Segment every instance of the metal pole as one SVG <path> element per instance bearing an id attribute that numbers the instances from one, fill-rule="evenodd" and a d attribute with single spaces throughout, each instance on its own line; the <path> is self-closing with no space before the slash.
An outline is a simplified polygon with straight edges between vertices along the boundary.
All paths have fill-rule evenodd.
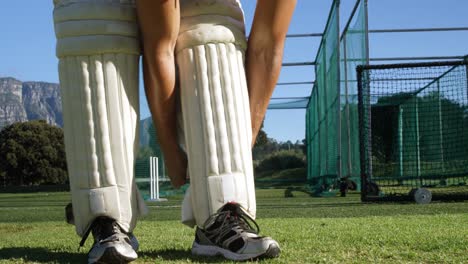
<path id="1" fill-rule="evenodd" d="M 419 123 L 419 107 L 418 98 L 416 95 L 415 100 L 416 100 L 415 107 L 416 131 L 416 145 L 417 171 L 417 176 L 419 179 L 420 183 L 420 187 L 423 185 L 421 176 L 420 157 L 420 142 Z"/>
<path id="2" fill-rule="evenodd" d="M 399 108 L 398 121 L 398 136 L 399 156 L 399 173 L 400 177 L 403 177 L 403 172 L 404 174 L 403 168 L 404 170 L 403 164 L 404 160 L 403 159 L 403 107 L 402 109 L 400 104 Z"/>
<path id="3" fill-rule="evenodd" d="M 282 63 L 282 66 L 313 66 L 317 64 L 314 62 L 290 62 L 288 63 Z"/>
<path id="4" fill-rule="evenodd" d="M 153 168 L 152 157 L 149 157 L 150 171 L 150 199 L 152 200 L 154 199 L 153 186 Z"/>
<path id="5" fill-rule="evenodd" d="M 165 168 L 165 164 L 164 159 L 165 161 L 164 155 L 161 151 L 160 157 L 161 155 L 162 167 L 162 176 L 167 178 L 168 176 L 166 175 Z"/>
<path id="6" fill-rule="evenodd" d="M 373 172 L 372 170 L 373 166 L 372 161 L 372 141 L 371 132 L 372 134 L 371 111 L 371 102 L 370 85 L 368 76 L 366 76 L 366 88 L 368 96 L 366 104 L 369 108 L 367 111 L 368 116 L 366 116 L 367 120 L 366 121 L 368 125 L 367 130 L 368 137 L 366 141 L 368 146 L 366 152 L 368 160 L 368 166 L 366 172 L 361 172 L 361 175 L 367 174 L 367 181 L 363 181 L 361 176 L 361 189 L 365 191 L 361 193 L 361 199 L 364 200 L 367 195 L 367 184 L 371 181 Z M 368 0 L 364 0 L 365 24 L 365 39 L 366 65 L 369 65 L 370 53 L 369 37 L 368 30 L 369 32 L 368 17 Z"/>
<path id="7" fill-rule="evenodd" d="M 312 81 L 308 81 L 306 82 L 284 82 L 275 84 L 278 86 L 287 85 L 300 85 L 309 84 L 313 84 L 316 82 Z"/>
<path id="8" fill-rule="evenodd" d="M 371 147 L 372 145 L 371 135 L 370 108 L 370 85 L 368 78 L 363 74 L 366 74 L 362 66 L 358 66 L 357 69 L 358 97 L 359 125 L 359 139 L 360 161 L 361 190 L 361 201 L 367 201 L 368 184 L 371 182 L 372 176 L 372 151 Z"/>
<path id="9" fill-rule="evenodd" d="M 157 190 L 156 192 L 157 188 L 157 183 L 158 185 L 156 171 L 157 170 L 156 157 L 153 157 L 153 174 L 154 172 L 153 177 L 153 187 L 154 199 L 156 200 L 158 195 Z"/>
<path id="10" fill-rule="evenodd" d="M 316 152 L 316 153 L 318 157 L 318 177 L 322 176 L 321 175 L 321 164 L 322 158 L 320 154 L 322 153 L 322 144 L 320 136 L 320 124 L 321 110 L 319 101 L 320 99 L 320 95 L 318 86 L 315 86 L 316 91 L 316 95 L 315 100 L 317 108 L 317 123 L 316 121 L 317 126 L 316 131 L 317 135 L 315 137 L 317 141 L 318 139 L 318 152 Z"/>
<path id="11" fill-rule="evenodd" d="M 416 32 L 427 32 L 446 31 L 468 31 L 468 27 L 449 27 L 445 28 L 420 28 L 400 29 L 379 29 L 369 30 L 369 33 L 397 33 Z"/>
<path id="12" fill-rule="evenodd" d="M 274 99 L 279 100 L 302 100 L 311 98 L 309 97 L 273 97 L 269 99 L 272 100 L 276 100 Z"/>
<path id="13" fill-rule="evenodd" d="M 158 157 L 156 157 L 154 158 L 155 174 L 155 196 L 156 200 L 158 200 L 160 199 L 159 194 L 159 167 L 158 169 L 159 162 Z"/>
<path id="14" fill-rule="evenodd" d="M 156 184 L 157 186 L 156 171 L 156 165 L 155 161 L 156 157 L 152 157 L 153 171 L 153 199 L 155 200 L 157 199 Z"/>
<path id="15" fill-rule="evenodd" d="M 438 98 L 438 105 L 439 127 L 439 134 L 440 152 L 442 164 L 442 170 L 445 171 L 444 160 L 443 141 L 443 129 L 442 110 L 441 96 L 440 87 L 440 81 L 438 80 L 437 79 Z"/>
<path id="16" fill-rule="evenodd" d="M 338 1 L 335 7 L 337 11 L 337 21 L 336 25 L 337 37 L 337 43 L 336 47 L 337 51 L 336 59 L 337 65 L 337 78 L 336 82 L 337 88 L 337 94 L 338 98 L 337 103 L 337 116 L 338 114 L 337 123 L 337 141 L 338 139 L 337 146 L 337 167 L 338 179 L 342 178 L 341 154 L 341 150 L 342 146 L 341 141 L 341 85 L 340 78 L 341 74 L 340 69 L 340 40 L 340 19 L 339 21 L 340 13 L 340 1 Z"/>
<path id="17" fill-rule="evenodd" d="M 348 20 L 344 28 L 343 33 L 341 36 L 340 41 L 343 38 L 348 30 L 349 27 L 356 12 L 361 1 L 362 0 L 357 0 L 350 15 Z"/>
<path id="18" fill-rule="evenodd" d="M 466 89 L 467 87 L 466 93 L 467 91 L 467 101 L 466 101 L 468 104 L 468 56 L 467 54 L 464 58 L 464 65 L 466 73 L 466 87 L 467 85 Z"/>
<path id="19" fill-rule="evenodd" d="M 365 79 L 366 77 L 366 84 L 365 88 L 367 93 L 366 104 L 367 107 L 366 112 L 367 126 L 368 124 L 367 131 L 367 146 L 368 166 L 367 170 L 369 177 L 368 175 L 369 184 L 372 180 L 373 174 L 372 147 L 372 107 L 371 80 L 369 76 L 369 72 L 366 72 Z"/>
<path id="20" fill-rule="evenodd" d="M 327 125 L 328 115 L 327 94 L 327 89 L 328 85 L 327 84 L 325 75 L 326 75 L 328 65 L 327 64 L 326 59 L 327 57 L 326 48 L 324 48 L 323 62 L 322 67 L 324 67 L 324 76 L 322 77 L 323 81 L 323 87 L 325 103 L 325 119 L 324 117 L 325 123 L 325 129 L 326 137 L 330 136 L 329 135 L 328 124 Z M 324 153 L 325 153 L 325 174 L 328 175 L 328 164 L 329 160 L 328 156 L 329 148 L 328 144 L 328 140 L 325 140 L 326 145 Z M 323 41 L 324 46 L 322 47 L 326 47 L 326 40 Z"/>
<path id="21" fill-rule="evenodd" d="M 306 155 L 306 162 L 307 160 L 306 167 L 307 173 L 306 178 L 309 179 L 310 173 L 310 163 L 311 165 L 310 158 L 311 157 L 309 154 L 309 144 L 308 144 L 310 136 L 309 133 L 309 111 L 308 106 L 305 111 L 306 111 L 305 115 L 305 121 L 306 125 L 305 129 L 306 129 L 305 133 L 306 135 L 305 139 Z M 310 99 L 309 100 L 310 102 Z"/>
<path id="22" fill-rule="evenodd" d="M 428 57 L 399 57 L 379 58 L 371 58 L 370 61 L 398 61 L 425 60 L 458 60 L 463 59 L 463 56 L 432 56 Z"/>
<path id="23" fill-rule="evenodd" d="M 344 71 L 345 81 L 344 79 L 345 88 L 346 106 L 345 106 L 347 126 L 347 131 L 346 129 L 347 134 L 348 154 L 347 166 L 349 175 L 353 174 L 352 173 L 351 144 L 350 119 L 350 112 L 348 96 L 348 74 L 347 53 L 346 32 L 345 32 L 342 39 L 344 48 L 343 50 L 344 56 Z"/>
<path id="24" fill-rule="evenodd" d="M 284 106 L 285 107 L 268 108 L 270 107 L 266 108 L 269 110 L 267 111 L 283 110 L 299 109 L 305 109 L 308 107 L 302 106 L 298 106 L 294 107 Z"/>
<path id="25" fill-rule="evenodd" d="M 294 38 L 311 37 L 322 37 L 323 35 L 323 33 L 308 33 L 306 34 L 290 34 L 286 35 L 286 38 Z"/>
<path id="26" fill-rule="evenodd" d="M 369 37 L 369 29 L 368 20 L 369 22 L 368 15 L 368 0 L 364 0 L 364 4 L 365 20 L 365 33 L 366 51 L 366 65 L 369 65 L 370 56 Z"/>

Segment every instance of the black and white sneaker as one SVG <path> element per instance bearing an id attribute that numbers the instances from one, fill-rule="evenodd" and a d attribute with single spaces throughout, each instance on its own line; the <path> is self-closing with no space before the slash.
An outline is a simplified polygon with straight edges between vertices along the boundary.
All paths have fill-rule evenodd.
<path id="1" fill-rule="evenodd" d="M 221 255 L 228 259 L 240 261 L 262 257 L 274 258 L 279 256 L 280 252 L 280 248 L 278 243 L 270 237 L 258 236 L 259 228 L 256 222 L 244 212 L 239 204 L 235 203 L 228 203 L 221 208 L 217 213 L 213 215 L 207 220 L 202 229 L 197 227 L 195 237 L 192 248 L 192 254 L 203 256 L 212 256 Z M 252 226 L 251 223 L 255 225 L 255 230 Z"/>
<path id="2" fill-rule="evenodd" d="M 88 263 L 128 263 L 137 259 L 137 255 L 136 251 L 138 247 L 138 242 L 133 234 L 125 234 L 115 220 L 107 217 L 97 217 L 94 221 L 89 229 L 92 233 L 94 238 L 94 243 L 88 254 Z M 88 231 L 79 245 L 83 245 L 90 231 Z"/>

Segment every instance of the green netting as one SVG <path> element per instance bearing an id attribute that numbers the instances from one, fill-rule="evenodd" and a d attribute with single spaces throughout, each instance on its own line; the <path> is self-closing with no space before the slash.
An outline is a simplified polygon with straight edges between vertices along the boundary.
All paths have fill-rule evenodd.
<path id="1" fill-rule="evenodd" d="M 270 103 L 268 106 L 268 110 L 285 109 L 301 109 L 306 108 L 308 103 L 309 99 L 305 98 L 295 99 L 294 98 L 290 99 L 272 98 Z"/>
<path id="2" fill-rule="evenodd" d="M 341 85 L 341 164 L 342 177 L 348 177 L 360 186 L 359 126 L 357 101 L 357 84 L 355 68 L 359 65 L 364 65 L 368 63 L 367 30 L 366 22 L 367 12 L 367 8 L 366 1 L 359 1 L 355 14 L 351 19 L 349 26 L 343 33 L 340 44 L 340 63 L 341 69 L 340 73 Z"/>
<path id="3" fill-rule="evenodd" d="M 309 137 L 307 138 L 308 142 L 308 164 L 309 170 L 308 179 L 312 179 L 313 175 L 320 175 L 320 154 L 319 156 L 320 151 L 319 132 L 319 118 L 317 88 L 315 84 L 313 89 L 309 105 L 308 114 L 308 118 L 309 126 L 307 126 L 309 133 Z"/>
<path id="4" fill-rule="evenodd" d="M 339 127 L 339 105 L 340 101 L 339 94 L 339 51 L 338 47 L 339 41 L 339 1 L 334 1 L 330 13 L 319 50 L 317 54 L 315 72 L 316 78 L 307 111 L 308 125 L 306 128 L 308 137 L 307 139 L 308 153 L 308 180 L 315 186 L 317 191 L 328 189 L 332 186 L 336 186 L 339 167 Z"/>
<path id="5" fill-rule="evenodd" d="M 360 186 L 359 140 L 356 73 L 355 69 L 357 65 L 367 64 L 367 28 L 366 23 L 367 9 L 366 0 L 356 2 L 356 11 L 350 19 L 349 23 L 340 40 L 339 35 L 339 4 L 337 0 L 333 4 L 316 60 L 316 78 L 314 88 L 311 95 L 307 111 L 307 117 L 308 167 L 308 180 L 320 190 L 338 190 L 340 177 L 348 177 Z"/>
<path id="6" fill-rule="evenodd" d="M 365 162 L 363 169 L 367 178 L 366 182 L 378 185 L 379 192 L 367 190 L 366 196 L 378 195 L 384 197 L 409 196 L 411 189 L 425 187 L 437 195 L 450 196 L 454 194 L 468 196 L 468 94 L 467 65 L 460 62 L 449 62 L 446 63 L 396 65 L 369 67 L 361 71 L 362 85 L 361 109 L 363 117 L 362 130 L 364 132 L 361 138 Z"/>

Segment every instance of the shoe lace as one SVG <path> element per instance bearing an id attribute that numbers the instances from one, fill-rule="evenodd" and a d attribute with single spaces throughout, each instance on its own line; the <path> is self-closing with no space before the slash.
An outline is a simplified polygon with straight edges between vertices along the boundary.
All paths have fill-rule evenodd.
<path id="1" fill-rule="evenodd" d="M 117 222 L 111 219 L 101 218 L 96 218 L 92 223 L 87 229 L 84 234 L 79 244 L 79 248 L 83 247 L 90 233 L 92 232 L 95 239 L 95 241 L 102 243 L 114 241 L 118 241 L 118 237 L 112 236 L 114 234 L 121 232 Z"/>
<path id="2" fill-rule="evenodd" d="M 203 228 L 208 238 L 216 244 L 218 245 L 222 244 L 222 239 L 226 237 L 230 232 L 234 231 L 237 233 L 252 233 L 257 234 L 261 231 L 259 227 L 255 220 L 241 210 L 232 211 L 230 210 L 215 213 L 204 223 Z"/>

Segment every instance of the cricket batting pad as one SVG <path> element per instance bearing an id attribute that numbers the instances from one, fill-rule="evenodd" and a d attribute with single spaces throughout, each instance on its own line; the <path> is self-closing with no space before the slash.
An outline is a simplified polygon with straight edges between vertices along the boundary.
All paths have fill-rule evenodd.
<path id="1" fill-rule="evenodd" d="M 244 54 L 246 43 L 242 10 L 237 1 L 206 1 L 181 1 L 181 22 L 180 31 L 176 46 L 176 58 L 179 71 L 180 83 L 181 109 L 185 146 L 188 158 L 188 167 L 191 185 L 182 205 L 182 221 L 189 226 L 197 225 L 202 227 L 205 221 L 221 207 L 228 202 L 238 202 L 250 216 L 255 217 L 256 207 L 251 150 L 251 125 L 248 94 L 244 65 Z"/>
<path id="2" fill-rule="evenodd" d="M 138 76 L 140 51 L 134 3 L 129 0 L 55 0 L 54 18 L 57 41 L 56 53 L 59 60 L 59 74 L 63 107 L 65 143 L 72 198 L 74 219 L 77 233 L 82 236 L 95 218 L 99 216 L 107 216 L 115 219 L 125 231 L 131 232 L 135 226 L 137 217 L 147 211 L 134 180 L 134 155 L 138 146 L 139 105 L 138 86 Z"/>

